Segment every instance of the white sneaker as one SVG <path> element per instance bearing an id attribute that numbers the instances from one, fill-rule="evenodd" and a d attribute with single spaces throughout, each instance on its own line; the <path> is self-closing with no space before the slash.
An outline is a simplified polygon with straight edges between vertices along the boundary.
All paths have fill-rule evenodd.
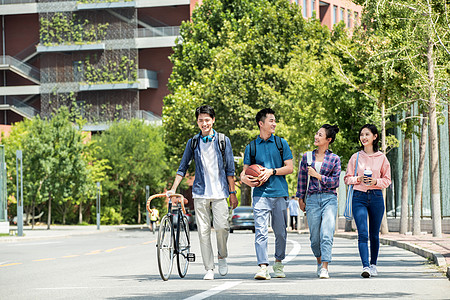
<path id="1" fill-rule="evenodd" d="M 371 276 L 370 273 L 370 268 L 368 267 L 364 267 L 362 272 L 361 275 L 364 278 L 369 278 Z"/>
<path id="2" fill-rule="evenodd" d="M 255 274 L 254 279 L 265 280 L 270 280 L 271 278 L 268 267 L 265 265 L 261 265 L 260 268 L 260 270 Z"/>
<path id="3" fill-rule="evenodd" d="M 372 264 L 372 266 L 371 264 L 369 268 L 370 270 L 370 276 L 378 276 L 378 272 L 377 271 L 376 265 Z"/>
<path id="4" fill-rule="evenodd" d="M 273 264 L 274 277 L 279 278 L 284 278 L 286 277 L 284 271 L 283 272 L 284 267 L 281 262 L 275 262 L 274 266 Z"/>
<path id="5" fill-rule="evenodd" d="M 323 264 L 321 263 L 319 264 L 317 264 L 317 276 L 320 277 L 320 275 L 322 267 Z"/>
<path id="6" fill-rule="evenodd" d="M 228 268 L 226 258 L 222 258 L 224 259 L 218 259 L 218 265 L 219 273 L 221 276 L 225 276 L 228 272 Z"/>
<path id="7" fill-rule="evenodd" d="M 324 279 L 328 279 L 329 277 L 328 270 L 324 268 L 321 268 L 319 278 Z"/>
<path id="8" fill-rule="evenodd" d="M 203 278 L 203 280 L 213 280 L 214 278 L 214 270 L 208 270 Z"/>

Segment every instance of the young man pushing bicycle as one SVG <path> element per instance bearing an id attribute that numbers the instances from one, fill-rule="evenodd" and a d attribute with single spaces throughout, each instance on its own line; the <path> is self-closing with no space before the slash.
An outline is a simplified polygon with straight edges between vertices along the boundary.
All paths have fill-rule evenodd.
<path id="1" fill-rule="evenodd" d="M 227 255 L 227 243 L 229 231 L 227 198 L 230 197 L 230 203 L 233 209 L 238 205 L 234 182 L 235 169 L 232 148 L 229 138 L 214 130 L 215 114 L 214 110 L 211 106 L 205 105 L 197 108 L 195 112 L 197 123 L 201 131 L 187 142 L 186 146 L 175 180 L 169 193 L 175 193 L 178 186 L 185 175 L 192 158 L 195 162 L 195 178 L 192 191 L 201 252 L 206 273 L 203 279 L 208 280 L 214 279 L 214 255 L 211 242 L 211 210 L 213 215 L 213 219 L 217 242 L 219 274 L 225 276 L 228 271 L 226 259 Z"/>

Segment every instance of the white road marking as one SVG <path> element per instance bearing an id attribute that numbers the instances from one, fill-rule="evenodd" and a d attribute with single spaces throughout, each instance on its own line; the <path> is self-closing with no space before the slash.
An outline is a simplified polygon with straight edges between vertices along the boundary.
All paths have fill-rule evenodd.
<path id="1" fill-rule="evenodd" d="M 42 245 L 53 244 L 62 243 L 60 242 L 37 242 L 33 243 L 22 243 L 12 244 L 8 244 L 8 246 L 27 246 Z"/>
<path id="2" fill-rule="evenodd" d="M 297 241 L 288 239 L 287 241 L 291 242 L 293 244 L 293 248 L 285 258 L 283 261 L 283 263 L 287 263 L 292 260 L 297 256 L 301 249 L 301 245 Z"/>
<path id="3" fill-rule="evenodd" d="M 221 285 L 193 296 L 184 299 L 187 300 L 201 300 L 210 297 L 219 293 L 223 291 L 231 288 L 243 282 L 241 281 L 231 281 L 225 283 Z"/>

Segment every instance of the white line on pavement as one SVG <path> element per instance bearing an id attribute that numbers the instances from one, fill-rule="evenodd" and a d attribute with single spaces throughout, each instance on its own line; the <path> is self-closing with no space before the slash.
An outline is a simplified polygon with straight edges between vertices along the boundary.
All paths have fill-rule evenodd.
<path id="1" fill-rule="evenodd" d="M 293 248 L 285 258 L 283 261 L 283 263 L 286 263 L 292 260 L 297 256 L 301 249 L 301 246 L 297 241 L 288 239 L 287 241 L 291 242 L 293 244 Z"/>
<path id="2" fill-rule="evenodd" d="M 241 281 L 231 281 L 233 282 L 228 282 L 216 287 L 193 296 L 184 299 L 187 300 L 201 300 L 210 297 L 223 291 L 231 288 L 243 282 Z"/>
<path id="3" fill-rule="evenodd" d="M 26 246 L 43 245 L 51 244 L 62 243 L 60 242 L 36 242 L 32 243 L 22 243 L 18 244 L 20 243 L 14 244 L 8 244 L 8 246 Z"/>

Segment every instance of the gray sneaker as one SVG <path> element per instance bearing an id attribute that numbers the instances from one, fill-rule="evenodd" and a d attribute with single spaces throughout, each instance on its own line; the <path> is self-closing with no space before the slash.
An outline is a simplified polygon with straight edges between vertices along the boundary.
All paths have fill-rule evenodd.
<path id="1" fill-rule="evenodd" d="M 323 264 L 321 263 L 319 264 L 317 264 L 317 276 L 320 277 L 320 275 L 322 267 Z"/>
<path id="2" fill-rule="evenodd" d="M 275 262 L 274 266 L 273 264 L 274 277 L 277 278 L 284 278 L 286 277 L 284 271 L 283 272 L 284 267 L 281 262 Z"/>
<path id="3" fill-rule="evenodd" d="M 222 277 L 223 276 L 227 275 L 228 271 L 228 269 L 227 262 L 225 258 L 221 259 L 218 259 L 218 265 L 219 273 Z"/>
<path id="4" fill-rule="evenodd" d="M 371 276 L 370 273 L 370 268 L 368 267 L 364 267 L 362 272 L 361 275 L 364 278 L 369 278 Z"/>
<path id="5" fill-rule="evenodd" d="M 376 265 L 372 264 L 372 266 L 371 264 L 369 268 L 370 270 L 370 276 L 378 276 L 378 272 L 377 271 Z"/>
<path id="6" fill-rule="evenodd" d="M 324 279 L 328 279 L 329 277 L 328 270 L 324 268 L 323 267 L 320 271 L 320 273 L 319 278 Z"/>
<path id="7" fill-rule="evenodd" d="M 255 274 L 254 279 L 265 280 L 270 280 L 271 278 L 268 267 L 265 265 L 261 265 L 259 271 Z"/>

